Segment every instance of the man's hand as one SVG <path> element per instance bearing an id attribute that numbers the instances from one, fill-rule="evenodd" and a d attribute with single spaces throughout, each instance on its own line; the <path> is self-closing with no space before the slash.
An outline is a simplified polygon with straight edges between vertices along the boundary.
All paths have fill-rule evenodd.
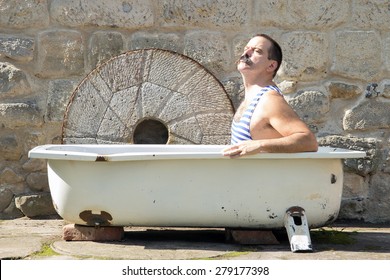
<path id="1" fill-rule="evenodd" d="M 231 158 L 235 158 L 243 156 L 256 154 L 260 152 L 261 152 L 261 148 L 260 141 L 248 140 L 250 141 L 245 141 L 238 143 L 240 144 L 233 145 L 227 148 L 222 151 L 224 156 L 228 156 Z"/>

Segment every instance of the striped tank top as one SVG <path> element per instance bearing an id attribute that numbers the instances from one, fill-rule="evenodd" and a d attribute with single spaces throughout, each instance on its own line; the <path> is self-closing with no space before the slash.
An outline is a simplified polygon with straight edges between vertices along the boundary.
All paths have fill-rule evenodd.
<path id="1" fill-rule="evenodd" d="M 279 88 L 275 86 L 270 85 L 261 89 L 261 90 L 253 99 L 241 117 L 241 119 L 237 122 L 233 119 L 231 130 L 231 145 L 236 144 L 242 141 L 252 140 L 250 132 L 250 124 L 253 113 L 262 96 L 269 91 L 274 90 L 281 94 L 281 92 Z"/>

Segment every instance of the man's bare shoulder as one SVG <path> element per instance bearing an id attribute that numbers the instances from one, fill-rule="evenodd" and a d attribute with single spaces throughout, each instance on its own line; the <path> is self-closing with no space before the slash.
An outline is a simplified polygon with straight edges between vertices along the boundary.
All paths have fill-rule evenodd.
<path id="1" fill-rule="evenodd" d="M 261 103 L 261 107 L 259 108 L 259 112 L 263 117 L 271 119 L 272 118 L 297 118 L 297 114 L 286 100 L 283 95 L 276 91 L 277 90 L 273 90 L 268 92 L 264 96 Z"/>
<path id="2" fill-rule="evenodd" d="M 268 89 L 270 90 L 266 91 L 266 95 L 272 96 L 283 97 L 283 94 L 275 89 Z"/>
<path id="3" fill-rule="evenodd" d="M 282 106 L 288 105 L 288 104 L 283 95 L 284 94 L 282 94 L 275 90 L 269 90 L 263 95 L 262 100 L 263 98 L 263 103 L 267 104 L 272 103 L 275 105 L 279 104 L 280 105 L 284 105 Z"/>

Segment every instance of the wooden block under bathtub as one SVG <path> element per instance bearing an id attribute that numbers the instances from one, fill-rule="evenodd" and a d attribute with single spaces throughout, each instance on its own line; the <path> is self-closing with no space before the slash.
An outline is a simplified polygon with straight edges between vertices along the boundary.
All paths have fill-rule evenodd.
<path id="1" fill-rule="evenodd" d="M 263 230 L 241 229 L 232 229 L 226 228 L 225 233 L 226 241 L 246 245 L 276 245 L 280 243 L 275 236 L 271 230 Z"/>

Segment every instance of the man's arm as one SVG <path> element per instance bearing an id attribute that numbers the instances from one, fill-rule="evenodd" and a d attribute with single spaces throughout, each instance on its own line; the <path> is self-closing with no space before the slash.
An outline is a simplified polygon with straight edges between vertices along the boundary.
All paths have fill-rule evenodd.
<path id="1" fill-rule="evenodd" d="M 224 151 L 224 155 L 232 157 L 236 157 L 264 152 L 280 152 L 288 153 L 317 151 L 318 145 L 315 136 L 284 99 L 282 96 L 276 93 L 268 93 L 260 102 L 253 115 L 251 125 L 251 132 L 253 140 L 245 141 L 230 147 Z"/>

